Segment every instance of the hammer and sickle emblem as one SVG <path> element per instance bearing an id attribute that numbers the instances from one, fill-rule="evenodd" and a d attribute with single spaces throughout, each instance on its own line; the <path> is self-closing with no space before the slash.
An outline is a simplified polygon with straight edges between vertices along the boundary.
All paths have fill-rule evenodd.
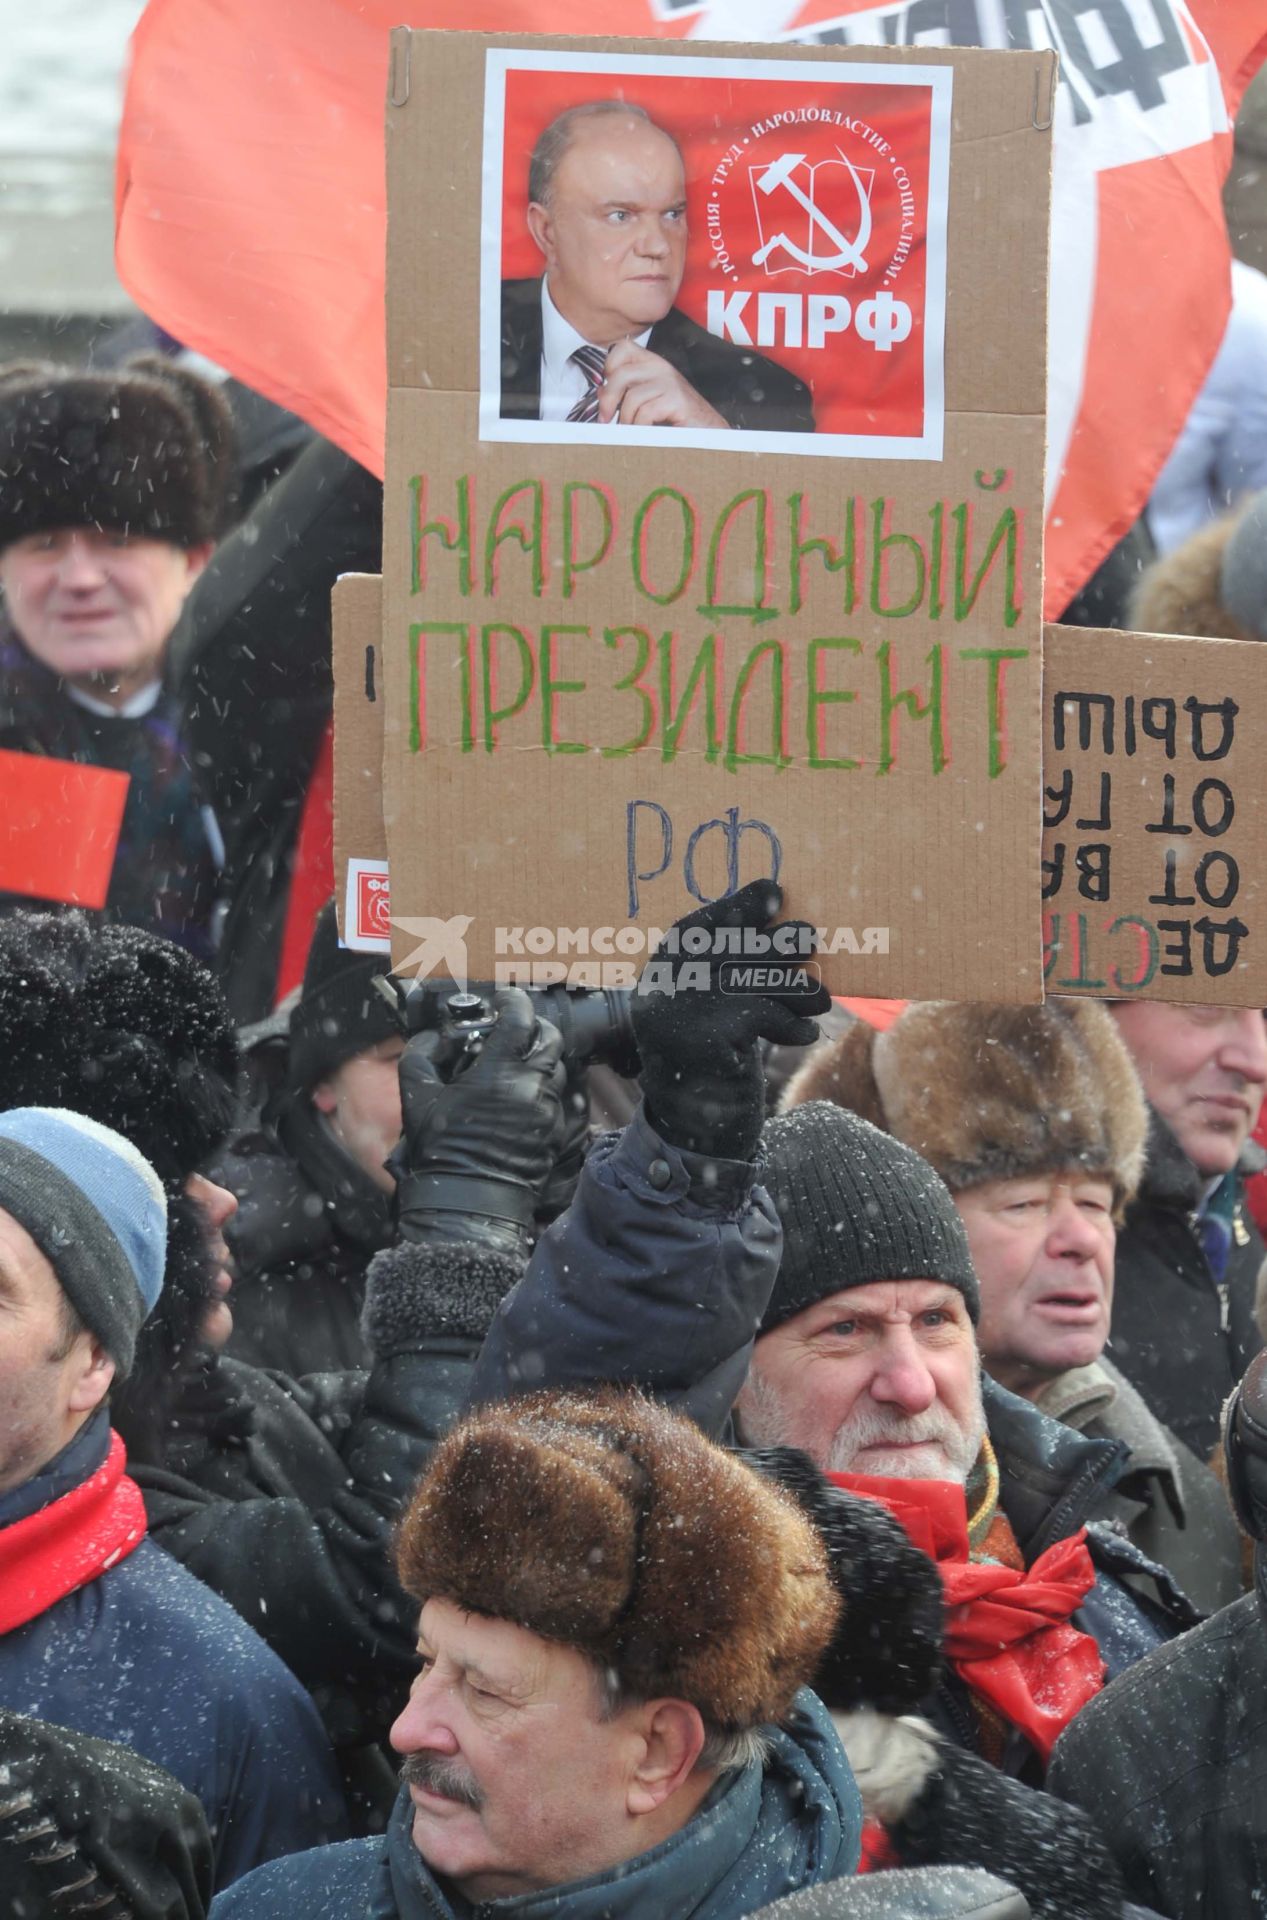
<path id="1" fill-rule="evenodd" d="M 856 240 L 851 242 L 817 205 L 813 196 L 813 169 L 810 170 L 811 192 L 807 194 L 795 178 L 795 170 L 806 163 L 806 154 L 785 153 L 772 162 L 757 179 L 756 186 L 767 197 L 782 186 L 805 211 L 810 219 L 810 248 L 808 253 L 781 230 L 765 242 L 753 256 L 753 265 L 763 265 L 773 250 L 781 247 L 808 271 L 830 271 L 849 266 L 859 273 L 866 272 L 865 250 L 871 236 L 872 218 L 869 199 L 859 174 L 847 156 L 837 148 L 840 160 L 847 169 L 857 194 L 859 207 L 859 225 Z M 837 251 L 831 258 L 814 252 L 814 237 L 819 231 Z"/>

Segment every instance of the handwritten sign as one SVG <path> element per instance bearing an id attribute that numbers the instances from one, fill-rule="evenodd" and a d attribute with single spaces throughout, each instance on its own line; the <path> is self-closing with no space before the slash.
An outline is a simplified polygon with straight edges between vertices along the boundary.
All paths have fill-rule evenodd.
<path id="1" fill-rule="evenodd" d="M 1051 147 L 1034 104 L 1050 96 L 1050 57 L 923 49 L 901 52 L 684 46 L 651 62 L 640 43 L 533 40 L 542 125 L 515 95 L 516 149 L 508 150 L 507 78 L 527 50 L 502 37 L 397 33 L 389 130 L 389 403 L 384 562 L 385 812 L 396 964 L 411 970 L 442 950 L 434 929 L 463 923 L 466 963 L 476 976 L 621 986 L 683 907 L 766 873 L 786 886 L 789 908 L 822 930 L 822 975 L 834 991 L 1031 1001 L 1039 997 L 1039 694 L 1046 256 Z M 780 260 L 765 342 L 709 331 L 709 199 L 720 158 L 696 178 L 692 125 L 676 128 L 664 67 L 708 83 L 729 180 L 754 126 L 759 78 L 791 122 L 762 132 L 742 249 L 745 278 Z M 792 329 L 809 341 L 809 301 L 878 300 L 903 238 L 901 183 L 878 145 L 865 172 L 844 120 L 896 151 L 899 107 L 923 130 L 898 159 L 916 210 L 900 263 L 919 351 L 892 380 L 885 356 L 841 335 L 818 363 L 780 354 Z M 843 160 L 831 184 L 832 279 L 769 244 L 770 169 L 811 197 L 798 163 L 810 125 L 836 127 Z M 635 295 L 603 282 L 578 295 L 565 230 L 594 178 L 620 239 L 595 241 L 604 263 L 645 268 Z M 599 332 L 603 304 L 629 299 L 647 325 L 612 345 L 605 374 L 584 353 L 559 360 L 562 306 Z M 522 174 L 542 269 L 525 294 L 522 257 L 507 295 L 507 186 Z M 815 451 L 820 417 L 842 432 L 868 415 L 871 441 L 845 457 Z M 482 159 L 451 126 L 495 115 Z M 643 188 L 619 175 L 626 140 L 641 154 Z M 824 232 L 802 205 L 796 247 Z M 875 197 L 873 260 L 858 197 Z M 919 422 L 877 452 L 888 421 Z M 585 139 L 585 167 L 564 173 L 572 142 Z M 694 284 L 698 319 L 672 303 Z M 744 84 L 731 123 L 725 86 Z"/>
<path id="2" fill-rule="evenodd" d="M 1048 992 L 1247 1006 L 1267 1005 L 1267 896 L 1261 883 L 1267 851 L 1267 650 L 1257 644 L 1048 627 L 1046 638 L 1043 867 L 1045 980 Z"/>

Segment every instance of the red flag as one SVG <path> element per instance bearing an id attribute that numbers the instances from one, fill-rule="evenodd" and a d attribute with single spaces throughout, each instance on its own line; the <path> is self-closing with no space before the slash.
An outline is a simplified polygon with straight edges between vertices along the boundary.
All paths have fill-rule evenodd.
<path id="1" fill-rule="evenodd" d="M 382 474 L 385 421 L 385 111 L 390 29 L 398 25 L 540 33 L 552 0 L 150 0 L 134 34 L 116 180 L 116 256 L 120 277 L 145 311 L 178 339 L 303 418 L 371 470 Z M 684 26 L 656 26 L 648 0 L 589 0 L 585 31 L 618 34 L 683 33 Z"/>
<path id="2" fill-rule="evenodd" d="M 1049 0 L 1018 10 L 979 0 L 929 8 L 929 0 L 704 0 L 591 0 L 582 23 L 557 0 L 151 0 L 137 30 L 118 159 L 117 270 L 138 303 L 173 334 L 303 417 L 371 468 L 381 472 L 385 406 L 383 129 L 389 28 L 397 24 L 496 31 L 584 31 L 657 36 L 905 44 L 916 41 L 1056 46 L 1062 74 L 1056 102 L 1046 612 L 1056 615 L 1141 509 L 1222 336 L 1230 297 L 1220 190 L 1230 151 L 1230 120 L 1247 77 L 1267 54 L 1267 13 L 1260 0 L 1142 0 L 1135 7 L 1075 8 Z"/>
<path id="3" fill-rule="evenodd" d="M 129 783 L 127 773 L 0 748 L 0 789 L 4 796 L 4 830 L 0 837 L 0 891 L 52 902 L 95 908 L 103 906 L 109 887 Z"/>
<path id="4" fill-rule="evenodd" d="M 333 798 L 333 727 L 327 725 L 306 794 L 297 836 L 274 997 L 278 1004 L 296 987 L 301 987 L 317 915 L 332 895 L 334 882 L 333 859 L 334 829 Z"/>

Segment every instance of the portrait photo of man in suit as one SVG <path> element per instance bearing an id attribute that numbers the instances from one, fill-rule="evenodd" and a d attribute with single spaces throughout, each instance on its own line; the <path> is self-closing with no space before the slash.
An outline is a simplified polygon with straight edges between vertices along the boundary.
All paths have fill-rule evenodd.
<path id="1" fill-rule="evenodd" d="M 685 166 L 678 145 L 641 107 L 620 100 L 603 99 L 571 107 L 552 120 L 536 141 L 529 167 L 527 223 L 545 266 L 540 278 L 504 280 L 501 289 L 501 417 L 505 419 L 653 427 L 813 433 L 815 425 L 811 392 L 804 382 L 765 356 L 709 333 L 675 305 L 686 265 L 688 237 Z"/>

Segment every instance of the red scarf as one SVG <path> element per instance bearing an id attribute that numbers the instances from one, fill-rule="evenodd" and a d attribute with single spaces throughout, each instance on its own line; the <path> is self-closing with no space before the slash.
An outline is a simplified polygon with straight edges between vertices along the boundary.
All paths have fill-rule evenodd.
<path id="1" fill-rule="evenodd" d="M 25 1518 L 0 1529 L 0 1634 L 7 1633 L 38 1617 L 61 1598 L 92 1581 L 131 1553 L 146 1535 L 147 1523 L 142 1494 L 134 1481 L 125 1474 L 126 1456 L 122 1440 L 112 1431 L 106 1460 L 91 1476 L 69 1492 Z"/>
<path id="2" fill-rule="evenodd" d="M 859 1477 L 833 1473 L 827 1478 L 848 1492 L 881 1503 L 899 1520 L 914 1545 L 934 1559 L 943 1580 L 947 1611 L 944 1646 L 952 1665 L 972 1691 L 1028 1737 L 1045 1762 L 1064 1727 L 1102 1687 L 1106 1671 L 1095 1641 L 1068 1623 L 1096 1580 L 1084 1530 L 1049 1547 L 1027 1570 L 970 1558 L 965 1488 L 939 1481 Z"/>

